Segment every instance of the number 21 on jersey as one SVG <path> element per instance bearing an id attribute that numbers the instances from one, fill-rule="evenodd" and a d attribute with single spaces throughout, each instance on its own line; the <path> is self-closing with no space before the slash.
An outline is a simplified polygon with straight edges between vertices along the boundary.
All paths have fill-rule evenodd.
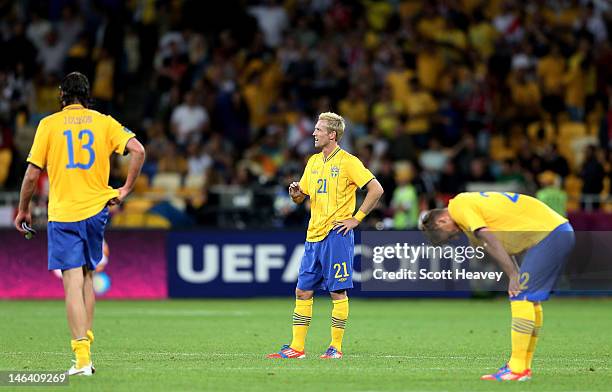
<path id="1" fill-rule="evenodd" d="M 317 193 L 327 193 L 327 179 L 318 179 L 317 182 L 318 186 Z"/>

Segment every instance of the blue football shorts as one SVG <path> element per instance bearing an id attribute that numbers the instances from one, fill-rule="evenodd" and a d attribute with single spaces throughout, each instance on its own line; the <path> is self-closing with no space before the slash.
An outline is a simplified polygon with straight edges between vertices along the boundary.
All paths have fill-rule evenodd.
<path id="1" fill-rule="evenodd" d="M 354 234 L 352 230 L 345 235 L 340 234 L 333 230 L 321 241 L 317 242 L 306 242 L 304 254 L 302 258 L 298 277 L 297 288 L 302 290 L 309 291 L 318 289 L 330 291 L 338 291 L 348 289 L 353 287 L 352 277 L 353 273 L 354 241 Z"/>
<path id="2" fill-rule="evenodd" d="M 527 300 L 535 302 L 547 300 L 557 281 L 569 256 L 573 249 L 575 244 L 575 234 L 572 226 L 568 223 L 564 223 L 556 228 L 552 232 L 536 245 L 526 251 L 521 264 L 519 272 L 519 281 L 521 289 L 520 294 L 510 299 L 512 300 Z"/>
<path id="3" fill-rule="evenodd" d="M 65 270 L 86 266 L 90 270 L 94 270 L 103 257 L 103 242 L 104 232 L 109 216 L 109 211 L 107 206 L 102 211 L 95 215 L 82 221 L 74 222 L 49 222 L 47 227 L 48 237 L 48 270 L 54 270 L 58 269 Z"/>

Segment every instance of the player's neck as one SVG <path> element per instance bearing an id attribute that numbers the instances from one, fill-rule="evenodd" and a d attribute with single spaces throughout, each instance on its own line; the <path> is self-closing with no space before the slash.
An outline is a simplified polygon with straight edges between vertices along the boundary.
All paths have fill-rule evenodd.
<path id="1" fill-rule="evenodd" d="M 335 142 L 331 142 L 325 146 L 322 150 L 324 158 L 325 159 L 327 159 L 330 154 L 338 147 L 338 144 Z"/>

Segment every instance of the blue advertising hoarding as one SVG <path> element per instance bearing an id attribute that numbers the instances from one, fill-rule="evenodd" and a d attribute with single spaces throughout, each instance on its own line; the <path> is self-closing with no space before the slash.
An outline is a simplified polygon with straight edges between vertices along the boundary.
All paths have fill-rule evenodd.
<path id="1" fill-rule="evenodd" d="M 175 231 L 167 233 L 168 293 L 170 297 L 180 298 L 280 296 L 292 296 L 294 291 L 304 248 L 305 233 L 301 231 Z M 353 282 L 355 286 L 350 292 L 350 296 L 387 297 L 461 297 L 470 296 L 469 292 L 461 292 L 444 290 L 436 291 L 407 291 L 403 292 L 361 291 L 362 277 L 371 276 L 371 271 L 361 272 L 361 255 L 360 234 L 356 233 L 356 239 Z"/>

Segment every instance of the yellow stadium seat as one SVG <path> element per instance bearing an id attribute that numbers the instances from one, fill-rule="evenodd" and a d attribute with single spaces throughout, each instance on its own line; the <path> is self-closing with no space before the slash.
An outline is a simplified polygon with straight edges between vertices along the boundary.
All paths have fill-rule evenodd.
<path id="1" fill-rule="evenodd" d="M 152 200 L 144 198 L 129 198 L 124 204 L 124 212 L 129 213 L 144 213 L 152 207 L 154 203 Z"/>
<path id="2" fill-rule="evenodd" d="M 582 185 L 582 180 L 578 177 L 572 174 L 571 174 L 566 177 L 564 186 L 565 190 L 570 197 L 579 197 L 581 193 Z"/>
<path id="3" fill-rule="evenodd" d="M 568 122 L 560 124 L 559 134 L 559 138 L 564 139 L 574 139 L 580 137 L 586 136 L 586 127 L 584 123 L 578 122 Z"/>
<path id="4" fill-rule="evenodd" d="M 140 174 L 137 178 L 134 185 L 134 193 L 137 194 L 142 194 L 146 192 L 149 188 L 149 180 L 148 176 L 144 174 Z"/>
<path id="5" fill-rule="evenodd" d="M 171 227 L 171 223 L 165 218 L 157 214 L 143 213 L 139 213 L 125 212 L 125 211 L 114 216 L 112 222 L 112 226 L 116 228 L 152 228 L 167 229 Z"/>
<path id="6" fill-rule="evenodd" d="M 192 198 L 197 196 L 201 194 L 206 184 L 206 175 L 188 175 L 185 180 L 185 185 L 178 191 L 177 196 L 185 198 Z"/>
<path id="7" fill-rule="evenodd" d="M 153 178 L 152 185 L 150 191 L 156 194 L 170 194 L 175 193 L 180 189 L 182 179 L 180 174 L 176 173 L 159 173 Z"/>
<path id="8" fill-rule="evenodd" d="M 537 121 L 528 125 L 527 130 L 527 134 L 531 142 L 536 142 L 536 143 L 541 141 L 538 136 L 538 133 L 541 127 L 544 129 L 544 136 L 543 141 L 549 143 L 555 141 L 555 129 L 552 123 L 547 121 L 543 123 L 539 121 Z"/>
<path id="9" fill-rule="evenodd" d="M 492 136 L 490 143 L 490 153 L 491 157 L 495 160 L 502 160 L 513 157 L 515 155 L 512 149 L 507 147 L 504 138 L 501 136 Z"/>
<path id="10" fill-rule="evenodd" d="M 12 160 L 12 150 L 8 149 L 0 149 L 0 187 L 4 185 L 8 177 L 10 167 Z"/>
<path id="11" fill-rule="evenodd" d="M 200 190 L 205 186 L 206 182 L 206 176 L 205 174 L 197 175 L 192 174 L 186 176 L 184 187 L 188 189 L 196 189 Z"/>
<path id="12" fill-rule="evenodd" d="M 163 217 L 159 215 L 155 214 L 145 214 L 146 216 L 146 227 L 149 228 L 167 229 L 171 228 L 171 225 L 170 221 Z"/>

